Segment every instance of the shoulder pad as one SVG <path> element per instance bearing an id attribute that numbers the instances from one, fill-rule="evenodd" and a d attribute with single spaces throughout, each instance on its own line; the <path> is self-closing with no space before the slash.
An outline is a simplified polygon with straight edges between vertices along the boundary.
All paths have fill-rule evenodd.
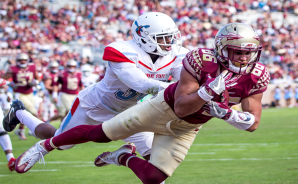
<path id="1" fill-rule="evenodd" d="M 134 58 L 138 58 L 138 55 L 135 50 L 132 46 L 130 42 L 126 41 L 122 41 L 120 42 L 115 42 L 111 44 L 110 44 L 104 49 L 103 60 L 107 61 L 118 62 L 126 62 L 135 63 L 134 60 L 138 61 L 139 60 Z"/>
<path id="2" fill-rule="evenodd" d="M 256 63 L 256 64 L 250 75 L 253 82 L 253 86 L 251 90 L 250 89 L 249 94 L 252 94 L 256 92 L 264 92 L 267 88 L 268 83 L 269 85 L 270 79 L 270 75 L 268 70 L 264 65 L 260 63 Z"/>
<path id="3" fill-rule="evenodd" d="M 193 75 L 198 75 L 200 76 L 202 71 L 206 72 L 210 72 L 210 73 L 216 70 L 217 70 L 218 66 L 217 60 L 213 51 L 214 50 L 208 49 L 204 49 L 198 48 L 200 49 L 196 49 L 188 53 L 183 61 L 183 64 L 187 71 L 188 71 Z"/>

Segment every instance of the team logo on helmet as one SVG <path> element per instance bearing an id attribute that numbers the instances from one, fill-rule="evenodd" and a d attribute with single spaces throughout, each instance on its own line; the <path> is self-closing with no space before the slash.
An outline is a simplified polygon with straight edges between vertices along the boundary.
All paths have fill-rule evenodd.
<path id="1" fill-rule="evenodd" d="M 244 37 L 241 36 L 241 35 L 233 33 L 228 33 L 227 35 L 223 35 L 223 34 L 217 36 L 216 39 L 216 43 L 220 42 L 224 37 L 225 39 L 226 37 L 227 41 L 232 40 L 244 38 Z"/>
<path id="2" fill-rule="evenodd" d="M 260 41 L 260 39 L 259 35 L 254 36 L 256 37 L 252 37 L 255 39 L 259 41 Z"/>
<path id="3" fill-rule="evenodd" d="M 143 33 L 143 28 L 149 28 L 150 26 L 149 25 L 139 26 L 136 20 L 135 23 L 136 27 L 137 25 L 136 32 L 139 36 L 144 38 L 141 34 L 142 31 Z"/>

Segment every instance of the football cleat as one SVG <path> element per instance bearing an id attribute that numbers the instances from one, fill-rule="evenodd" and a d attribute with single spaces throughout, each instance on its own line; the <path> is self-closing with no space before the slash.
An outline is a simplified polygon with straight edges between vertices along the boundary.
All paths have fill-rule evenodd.
<path id="1" fill-rule="evenodd" d="M 20 173 L 24 173 L 28 171 L 34 166 L 37 161 L 39 161 L 39 163 L 44 163 L 45 165 L 44 156 L 45 155 L 49 153 L 45 148 L 41 146 L 41 143 L 45 141 L 46 140 L 42 140 L 38 142 L 26 151 L 21 155 L 20 155 L 16 161 L 15 166 L 15 168 L 16 172 Z"/>
<path id="2" fill-rule="evenodd" d="M 5 116 L 3 119 L 3 126 L 5 130 L 5 131 L 10 132 L 14 130 L 15 128 L 20 122 L 17 117 L 16 115 L 16 111 L 22 109 L 20 110 L 25 110 L 25 106 L 24 105 L 21 101 L 17 100 L 16 100 L 12 102 L 11 107 L 9 111 Z"/>
<path id="3" fill-rule="evenodd" d="M 18 136 L 20 140 L 26 140 L 27 139 L 25 135 L 25 130 L 23 129 L 19 129 L 14 131 L 17 136 Z"/>
<path id="4" fill-rule="evenodd" d="M 129 153 L 132 154 L 137 154 L 135 153 L 136 149 L 136 145 L 135 147 L 134 143 L 129 143 L 129 142 L 125 144 L 117 150 L 112 152 L 105 152 L 100 155 L 96 158 L 94 163 L 96 167 L 101 167 L 112 164 L 119 166 L 121 166 L 121 165 L 118 160 L 121 155 Z"/>
<path id="5" fill-rule="evenodd" d="M 16 160 L 15 158 L 11 158 L 8 163 L 7 166 L 10 171 L 14 171 L 15 170 L 15 166 Z"/>

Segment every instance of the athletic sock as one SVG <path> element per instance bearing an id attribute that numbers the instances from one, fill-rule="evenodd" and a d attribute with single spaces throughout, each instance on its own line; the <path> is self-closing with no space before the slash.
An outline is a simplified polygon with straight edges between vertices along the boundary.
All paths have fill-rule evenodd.
<path id="1" fill-rule="evenodd" d="M 83 125 L 77 126 L 59 135 L 52 138 L 52 144 L 58 147 L 66 145 L 70 145 L 83 143 L 91 141 L 99 143 L 106 143 L 111 141 L 105 134 L 103 130 L 102 129 L 102 124 L 98 125 Z M 50 140 L 51 139 L 47 139 L 47 144 Z"/>
<path id="2" fill-rule="evenodd" d="M 144 184 L 160 183 L 164 181 L 168 176 L 163 172 L 153 165 L 147 161 L 137 157 L 135 155 L 131 154 L 126 154 L 121 158 L 120 163 L 121 165 L 129 167 Z"/>
<path id="3" fill-rule="evenodd" d="M 9 162 L 11 158 L 15 158 L 14 157 L 13 153 L 10 153 L 6 154 L 7 161 Z"/>
<path id="4" fill-rule="evenodd" d="M 35 129 L 39 124 L 43 123 L 45 122 L 43 122 L 34 116 L 29 112 L 25 110 L 18 110 L 17 112 L 16 110 L 16 115 L 19 120 L 22 124 L 26 125 L 33 134 L 35 137 Z"/>

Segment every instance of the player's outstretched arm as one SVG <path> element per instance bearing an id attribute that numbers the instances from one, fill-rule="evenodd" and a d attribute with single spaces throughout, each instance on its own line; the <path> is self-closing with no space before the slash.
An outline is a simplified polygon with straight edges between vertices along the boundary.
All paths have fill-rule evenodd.
<path id="1" fill-rule="evenodd" d="M 255 121 L 252 126 L 247 129 L 246 131 L 252 132 L 256 130 L 258 128 L 260 121 L 262 110 L 262 106 L 261 101 L 263 94 L 264 93 L 260 93 L 248 97 L 242 100 L 241 103 L 242 109 L 244 112 L 248 112 L 254 115 L 255 117 Z"/>
<path id="2" fill-rule="evenodd" d="M 124 84 L 138 92 L 142 93 L 155 94 L 158 92 L 159 86 L 165 83 L 165 82 L 160 81 L 153 79 L 148 78 L 144 72 L 141 69 L 137 68 L 135 64 L 131 63 L 124 63 L 110 62 L 110 66 L 113 71 L 117 76 Z"/>
<path id="3" fill-rule="evenodd" d="M 177 88 L 175 92 L 175 102 L 174 106 L 175 112 L 178 117 L 184 117 L 188 115 L 192 114 L 200 109 L 206 102 L 198 95 L 198 91 L 200 87 L 200 86 L 197 80 L 183 68 L 181 71 L 180 81 L 179 82 Z"/>

